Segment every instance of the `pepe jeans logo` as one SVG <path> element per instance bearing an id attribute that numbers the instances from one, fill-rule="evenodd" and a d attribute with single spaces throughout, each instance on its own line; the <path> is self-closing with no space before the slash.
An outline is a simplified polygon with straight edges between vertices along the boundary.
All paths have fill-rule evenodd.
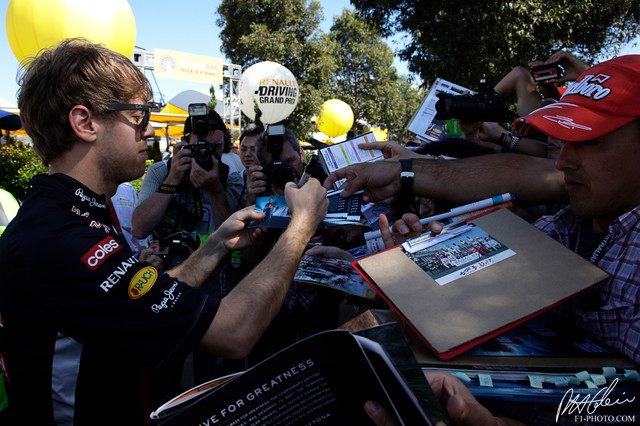
<path id="1" fill-rule="evenodd" d="M 597 75 L 587 75 L 579 82 L 572 84 L 566 91 L 563 97 L 564 98 L 568 95 L 578 95 L 584 97 L 591 98 L 596 101 L 604 99 L 611 93 L 611 89 L 602 85 L 612 77 L 604 74 L 599 74 Z"/>
<path id="2" fill-rule="evenodd" d="M 151 308 L 154 313 L 159 313 L 162 309 L 172 308 L 180 297 L 182 293 L 178 292 L 176 295 L 176 289 L 178 285 L 175 281 L 171 288 L 164 291 L 165 296 L 160 304 L 154 304 Z"/>
<path id="3" fill-rule="evenodd" d="M 104 209 L 105 209 L 107 205 L 99 203 L 94 197 L 91 198 L 85 195 L 82 188 L 79 188 L 75 191 L 75 195 L 79 197 L 83 202 L 88 203 L 89 203 L 90 206 L 94 207 L 98 207 Z"/>

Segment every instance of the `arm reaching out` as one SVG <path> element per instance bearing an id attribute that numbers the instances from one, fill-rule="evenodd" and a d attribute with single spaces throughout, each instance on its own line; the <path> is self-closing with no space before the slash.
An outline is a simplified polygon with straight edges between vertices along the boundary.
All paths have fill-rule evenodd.
<path id="1" fill-rule="evenodd" d="M 292 216 L 288 227 L 264 260 L 221 301 L 218 311 L 200 344 L 204 348 L 213 353 L 232 358 L 243 358 L 251 349 L 280 309 L 306 246 L 326 214 L 329 202 L 326 196 L 326 191 L 316 179 L 311 179 L 301 188 L 296 188 L 295 184 L 289 182 L 285 188 L 285 197 Z M 245 233 L 233 233 L 233 229 L 239 229 L 239 224 L 231 229 L 230 235 L 243 235 L 238 237 L 225 239 L 227 249 L 236 249 L 243 246 Z"/>
<path id="2" fill-rule="evenodd" d="M 264 214 L 256 212 L 252 207 L 247 207 L 233 214 L 212 234 L 208 237 L 202 245 L 181 264 L 166 272 L 170 275 L 195 287 L 200 287 L 226 255 L 232 251 L 242 249 L 250 246 L 261 236 L 262 232 L 259 228 L 255 229 L 246 228 L 252 220 L 259 220 L 264 218 Z"/>
<path id="3" fill-rule="evenodd" d="M 412 169 L 415 174 L 413 188 L 414 193 L 419 196 L 443 200 L 459 204 L 465 204 L 504 193 L 510 193 L 516 197 L 516 202 L 520 205 L 531 205 L 551 203 L 565 203 L 568 199 L 564 186 L 563 174 L 555 168 L 555 160 L 516 154 L 493 154 L 456 160 L 436 161 L 426 158 L 412 160 Z M 348 197 L 360 189 L 364 190 L 364 202 L 377 202 L 395 195 L 400 189 L 400 162 L 392 160 L 382 160 L 372 163 L 363 163 L 355 164 L 333 172 L 324 183 L 325 188 L 330 188 L 337 180 L 346 179 L 341 196 Z"/>

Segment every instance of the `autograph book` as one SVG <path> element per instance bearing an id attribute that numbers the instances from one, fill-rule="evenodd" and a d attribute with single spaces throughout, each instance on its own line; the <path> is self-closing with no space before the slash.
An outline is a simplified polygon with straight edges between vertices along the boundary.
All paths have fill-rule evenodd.
<path id="1" fill-rule="evenodd" d="M 171 400 L 153 412 L 150 418 L 160 425 L 200 425 L 204 424 L 233 425 L 263 424 L 267 425 L 352 424 L 369 424 L 370 421 L 363 408 L 366 401 L 373 400 L 385 407 L 401 424 L 430 425 L 445 417 L 438 410 L 438 402 L 412 357 L 415 373 L 410 375 L 400 369 L 408 369 L 407 361 L 394 358 L 378 343 L 370 338 L 354 335 L 344 330 L 332 330 L 313 335 L 290 346 L 243 373 L 236 375 L 218 386 L 201 385 Z M 422 391 L 418 393 L 422 400 L 428 400 L 430 405 L 418 400 L 412 389 L 419 389 L 417 381 L 421 381 Z"/>
<path id="2" fill-rule="evenodd" d="M 506 209 L 499 209 L 483 215 L 468 219 L 462 232 L 449 231 L 452 237 L 448 239 L 438 236 L 434 245 L 421 236 L 417 244 L 408 244 L 419 250 L 410 253 L 401 245 L 354 262 L 354 266 L 372 286 L 434 352 L 440 359 L 447 360 L 565 301 L 607 278 L 608 274 L 549 237 Z"/>

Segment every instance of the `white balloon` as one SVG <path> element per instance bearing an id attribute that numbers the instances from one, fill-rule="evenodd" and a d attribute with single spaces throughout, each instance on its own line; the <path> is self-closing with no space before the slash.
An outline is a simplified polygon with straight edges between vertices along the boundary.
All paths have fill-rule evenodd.
<path id="1" fill-rule="evenodd" d="M 277 123 L 287 118 L 295 108 L 298 102 L 299 90 L 296 78 L 287 68 L 277 63 L 265 61 L 253 65 L 243 72 L 240 79 L 239 88 L 242 112 L 251 120 L 255 120 L 255 102 L 262 112 L 261 121 L 265 124 Z"/>

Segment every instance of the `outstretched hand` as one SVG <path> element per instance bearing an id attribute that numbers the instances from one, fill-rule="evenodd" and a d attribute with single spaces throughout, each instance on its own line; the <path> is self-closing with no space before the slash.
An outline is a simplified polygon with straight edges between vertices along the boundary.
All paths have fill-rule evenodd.
<path id="1" fill-rule="evenodd" d="M 392 141 L 387 142 L 379 142 L 361 143 L 357 146 L 361 149 L 366 150 L 380 150 L 382 153 L 385 159 L 392 159 L 397 160 L 407 158 L 424 158 L 424 156 L 416 153 L 399 145 L 398 142 Z"/>
<path id="2" fill-rule="evenodd" d="M 351 262 L 355 261 L 356 259 L 352 254 L 348 252 L 337 247 L 329 246 L 314 246 L 305 253 L 306 255 L 313 256 L 345 260 Z"/>
<path id="3" fill-rule="evenodd" d="M 403 243 L 409 239 L 416 238 L 428 231 L 438 234 L 442 231 L 443 227 L 442 223 L 436 221 L 428 223 L 426 226 L 421 223 L 419 217 L 412 213 L 405 213 L 402 218 L 394 223 L 390 232 L 387 218 L 383 213 L 379 217 L 379 222 L 381 233 L 381 237 L 387 249 Z"/>
<path id="4" fill-rule="evenodd" d="M 342 186 L 341 197 L 345 198 L 350 196 L 360 189 L 364 189 L 363 203 L 378 202 L 394 195 L 400 190 L 400 174 L 401 170 L 400 163 L 394 160 L 382 160 L 371 163 L 358 163 L 335 171 L 328 176 L 324 183 L 325 189 L 331 189 L 333 184 L 337 181 L 343 179 L 347 180 Z"/>
<path id="5" fill-rule="evenodd" d="M 254 206 L 248 206 L 243 209 L 238 211 L 233 214 L 226 220 L 222 224 L 218 229 L 216 233 L 223 242 L 226 249 L 230 251 L 239 250 L 246 248 L 252 245 L 263 235 L 264 231 L 260 228 L 249 229 L 248 226 L 251 221 L 264 219 L 265 213 L 256 212 Z"/>

